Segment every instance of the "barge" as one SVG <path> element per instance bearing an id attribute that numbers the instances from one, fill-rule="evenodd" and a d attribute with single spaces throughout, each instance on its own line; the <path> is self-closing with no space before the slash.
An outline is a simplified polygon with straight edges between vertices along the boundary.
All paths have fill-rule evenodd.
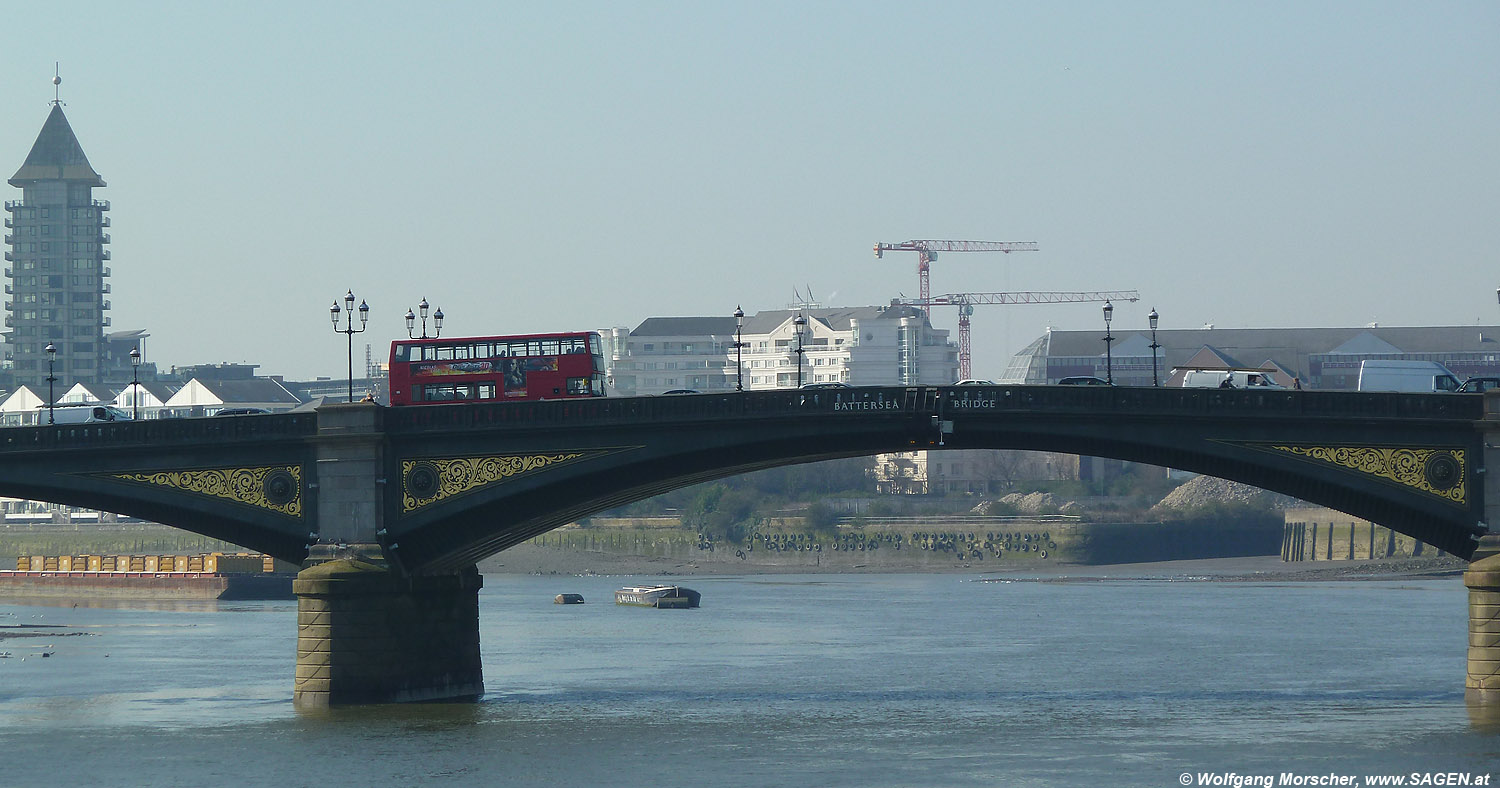
<path id="1" fill-rule="evenodd" d="M 701 595 L 698 591 L 673 585 L 671 586 L 628 586 L 615 591 L 615 602 L 619 605 L 650 607 L 662 609 L 682 609 L 699 607 Z"/>
<path id="2" fill-rule="evenodd" d="M 0 570 L 0 596 L 43 598 L 190 599 L 291 599 L 295 567 L 259 554 L 210 554 L 191 556 L 124 555 L 24 556 L 18 558 L 16 570 Z"/>
<path id="3" fill-rule="evenodd" d="M 0 570 L 0 596 L 40 598 L 195 599 L 247 600 L 254 599 L 293 599 L 292 582 L 296 575 L 289 573 L 240 574 L 196 572 L 118 572 Z"/>

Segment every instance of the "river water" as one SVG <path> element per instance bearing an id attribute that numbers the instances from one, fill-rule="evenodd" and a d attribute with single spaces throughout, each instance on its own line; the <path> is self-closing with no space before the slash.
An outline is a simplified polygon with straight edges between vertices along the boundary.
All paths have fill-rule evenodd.
<path id="1" fill-rule="evenodd" d="M 1500 764 L 1500 734 L 1473 722 L 1464 700 L 1467 595 L 1458 578 L 1315 583 L 1115 581 L 1093 582 L 990 582 L 959 575 L 823 575 L 690 578 L 705 600 L 697 611 L 662 611 L 614 606 L 612 589 L 643 578 L 488 576 L 481 597 L 481 632 L 487 695 L 478 704 L 386 706 L 298 714 L 291 706 L 296 604 L 272 602 L 81 608 L 0 604 L 0 633 L 38 635 L 0 640 L 0 748 L 0 786 L 650 786 L 1171 786 L 1204 775 L 1457 773 L 1483 777 Z M 555 606 L 551 597 L 564 592 L 585 594 L 585 606 Z"/>

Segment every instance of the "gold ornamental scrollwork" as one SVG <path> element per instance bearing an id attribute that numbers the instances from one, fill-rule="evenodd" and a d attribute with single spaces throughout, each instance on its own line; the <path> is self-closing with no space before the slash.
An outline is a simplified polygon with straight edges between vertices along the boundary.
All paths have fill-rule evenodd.
<path id="1" fill-rule="evenodd" d="M 607 451 L 564 452 L 562 453 L 402 460 L 402 510 L 405 514 L 474 490 L 557 465 L 611 452 Z"/>
<path id="2" fill-rule="evenodd" d="M 112 474 L 111 478 L 125 481 L 164 487 L 209 496 L 268 510 L 299 519 L 302 515 L 302 469 L 300 465 L 240 468 L 202 469 L 153 472 Z"/>
<path id="3" fill-rule="evenodd" d="M 1436 496 L 1456 504 L 1467 505 L 1467 471 L 1465 450 L 1460 448 L 1401 448 L 1336 446 L 1312 447 L 1268 444 L 1267 448 L 1377 477 Z"/>

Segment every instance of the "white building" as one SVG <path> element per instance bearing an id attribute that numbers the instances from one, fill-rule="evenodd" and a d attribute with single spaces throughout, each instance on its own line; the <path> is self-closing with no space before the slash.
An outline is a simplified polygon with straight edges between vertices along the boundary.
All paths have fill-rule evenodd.
<path id="1" fill-rule="evenodd" d="M 797 387 L 798 378 L 797 310 L 776 310 L 745 317 L 742 333 L 738 370 L 735 340 L 736 321 L 732 316 L 648 318 L 633 330 L 615 329 L 606 333 L 611 393 L 626 396 L 689 389 L 705 392 L 735 391 L 739 374 L 747 391 Z M 951 384 L 957 379 L 957 346 L 948 340 L 948 331 L 933 328 L 920 309 L 906 306 L 844 308 L 811 308 L 801 313 L 807 318 L 801 339 L 801 382 L 842 382 L 856 386 Z"/>
<path id="2" fill-rule="evenodd" d="M 878 455 L 873 470 L 877 492 L 885 494 L 934 494 L 957 493 L 984 495 L 999 495 L 1012 491 L 1019 481 L 1078 479 L 1080 470 L 1079 458 L 1075 455 L 1047 452 L 976 449 L 958 449 L 937 451 L 922 450 Z"/>

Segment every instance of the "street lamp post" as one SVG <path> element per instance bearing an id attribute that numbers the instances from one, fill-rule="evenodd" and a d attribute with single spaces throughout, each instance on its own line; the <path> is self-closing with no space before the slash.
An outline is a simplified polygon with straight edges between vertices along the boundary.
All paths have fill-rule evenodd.
<path id="1" fill-rule="evenodd" d="M 142 360 L 142 356 L 138 347 L 133 347 L 129 353 L 133 371 L 132 394 L 132 420 L 138 420 L 138 404 L 139 392 L 138 371 Z"/>
<path id="2" fill-rule="evenodd" d="M 1161 346 L 1157 343 L 1156 334 L 1159 318 L 1157 311 L 1153 308 L 1148 317 L 1152 338 L 1152 342 L 1150 346 L 1152 353 L 1153 377 L 1153 387 L 1159 386 L 1158 368 L 1157 359 L 1158 350 Z"/>
<path id="3" fill-rule="evenodd" d="M 363 332 L 367 326 L 369 307 L 362 299 L 358 307 L 360 325 L 357 329 L 353 327 L 353 321 L 355 309 L 354 303 L 355 297 L 351 289 L 343 299 L 346 305 L 344 310 L 345 318 L 345 328 L 339 328 L 340 307 L 336 299 L 329 311 L 335 332 L 345 334 L 348 340 L 348 402 L 353 403 L 353 393 L 352 338 L 354 334 Z"/>
<path id="4" fill-rule="evenodd" d="M 54 409 L 55 398 L 54 385 L 56 378 L 54 372 L 54 364 L 56 356 L 56 348 L 54 344 L 49 342 L 45 349 L 47 356 L 49 373 L 47 379 L 49 385 L 48 390 L 48 407 L 49 425 L 55 424 Z"/>
<path id="5" fill-rule="evenodd" d="M 803 344 L 803 335 L 807 324 L 807 320 L 800 312 L 794 319 L 794 329 L 797 340 L 796 355 L 797 353 L 797 386 L 800 388 L 802 384 L 802 362 L 804 353 Z"/>
<path id="6" fill-rule="evenodd" d="M 1112 350 L 1111 345 L 1113 338 L 1110 332 L 1110 326 L 1114 309 L 1111 302 L 1106 301 L 1103 310 L 1103 315 L 1106 326 L 1106 334 L 1103 340 L 1106 345 L 1106 381 L 1111 385 L 1113 384 L 1112 373 Z"/>
<path id="7" fill-rule="evenodd" d="M 737 391 L 743 391 L 743 378 L 742 349 L 745 345 L 742 341 L 742 331 L 744 316 L 743 310 L 738 305 L 734 314 L 736 321 L 735 347 L 736 351 L 737 371 Z"/>
<path id="8" fill-rule="evenodd" d="M 421 339 L 427 339 L 427 322 L 429 307 L 428 303 L 424 297 L 418 306 L 420 314 L 422 333 Z M 405 317 L 409 338 L 417 339 L 414 333 L 417 316 L 410 308 Z M 435 332 L 434 337 L 439 337 L 444 316 L 442 311 L 439 307 L 433 315 Z"/>

